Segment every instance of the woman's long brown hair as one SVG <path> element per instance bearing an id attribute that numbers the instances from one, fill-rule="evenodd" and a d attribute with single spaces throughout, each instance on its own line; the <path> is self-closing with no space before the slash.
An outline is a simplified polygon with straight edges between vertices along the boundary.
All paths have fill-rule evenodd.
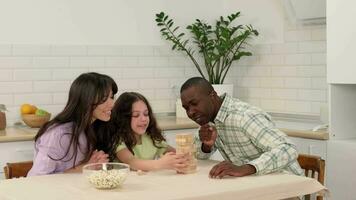
<path id="1" fill-rule="evenodd" d="M 81 151 L 85 151 L 85 158 L 80 162 L 84 162 L 88 161 L 94 149 L 97 145 L 97 136 L 93 128 L 96 124 L 100 124 L 99 120 L 96 120 L 92 125 L 93 110 L 99 105 L 105 102 L 109 97 L 111 91 L 114 96 L 118 90 L 116 83 L 112 78 L 106 75 L 93 72 L 82 74 L 74 80 L 70 88 L 68 100 L 64 109 L 54 118 L 42 126 L 35 137 L 35 141 L 36 141 L 49 130 L 59 125 L 64 124 L 69 122 L 73 123 L 71 132 L 66 134 L 70 135 L 70 142 L 63 157 L 59 158 L 55 158 L 49 157 L 53 160 L 62 160 L 68 155 L 71 148 L 73 148 L 74 152 L 68 159 L 63 161 L 68 161 L 74 158 L 73 167 L 75 166 L 78 151 L 80 134 L 85 134 L 87 142 L 87 149 Z"/>

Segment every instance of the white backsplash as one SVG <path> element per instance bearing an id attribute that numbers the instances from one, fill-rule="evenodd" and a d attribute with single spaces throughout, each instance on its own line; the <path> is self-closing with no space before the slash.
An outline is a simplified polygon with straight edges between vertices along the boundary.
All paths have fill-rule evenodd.
<path id="1" fill-rule="evenodd" d="M 73 79 L 83 72 L 94 71 L 108 74 L 117 81 L 120 93 L 124 91 L 138 91 L 145 95 L 151 103 L 156 113 L 175 112 L 177 93 L 181 84 L 188 78 L 199 75 L 190 60 L 181 53 L 172 52 L 170 46 L 141 46 L 75 45 L 34 45 L 0 44 L 0 102 L 8 107 L 7 117 L 9 125 L 20 120 L 19 109 L 20 105 L 24 103 L 34 104 L 55 114 L 62 110 L 67 98 L 68 90 Z M 319 115 L 321 106 L 325 106 L 327 101 L 326 64 L 326 47 L 325 26 L 294 27 L 287 24 L 285 30 L 285 42 L 280 44 L 262 44 L 253 46 L 253 56 L 243 58 L 233 66 L 225 82 L 234 84 L 234 96 L 271 112 L 302 114 L 307 115 Z"/>

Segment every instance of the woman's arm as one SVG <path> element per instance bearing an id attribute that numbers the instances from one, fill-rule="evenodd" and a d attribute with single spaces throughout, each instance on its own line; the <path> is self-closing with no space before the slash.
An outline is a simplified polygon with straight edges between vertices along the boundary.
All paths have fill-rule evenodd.
<path id="1" fill-rule="evenodd" d="M 64 173 L 81 173 L 82 171 L 83 166 L 87 163 L 82 164 L 78 165 L 73 168 L 68 169 L 63 172 Z"/>
<path id="2" fill-rule="evenodd" d="M 49 148 L 40 146 L 38 149 L 38 151 L 33 161 L 33 165 L 31 169 L 28 173 L 27 176 L 33 176 L 44 175 L 49 174 L 56 173 L 57 165 L 58 161 L 56 161 L 48 157 Z M 51 148 L 52 150 L 55 148 Z"/>
<path id="3" fill-rule="evenodd" d="M 84 165 L 94 163 L 104 163 L 109 162 L 108 155 L 107 153 L 106 155 L 104 151 L 99 151 L 95 150 L 92 154 L 88 162 L 81 164 L 78 165 L 73 168 L 65 170 L 64 173 L 77 173 L 82 172 L 82 169 Z"/>

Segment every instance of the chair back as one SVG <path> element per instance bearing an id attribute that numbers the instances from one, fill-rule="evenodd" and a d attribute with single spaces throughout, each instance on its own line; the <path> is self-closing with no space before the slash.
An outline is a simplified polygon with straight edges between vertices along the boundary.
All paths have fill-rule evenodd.
<path id="1" fill-rule="evenodd" d="M 305 176 L 308 177 L 317 179 L 322 185 L 324 185 L 325 167 L 325 160 L 321 159 L 321 157 L 319 156 L 303 154 L 299 154 L 298 159 L 299 164 L 304 171 L 305 171 Z M 305 195 L 305 200 L 310 200 L 311 196 L 310 193 L 309 195 Z M 321 196 L 316 195 L 316 199 L 319 200 L 323 200 L 323 197 Z"/>
<path id="2" fill-rule="evenodd" d="M 25 162 L 7 163 L 7 164 L 4 168 L 5 178 L 7 179 L 23 177 L 26 177 L 28 172 L 32 167 L 33 165 L 33 161 L 23 161 Z"/>

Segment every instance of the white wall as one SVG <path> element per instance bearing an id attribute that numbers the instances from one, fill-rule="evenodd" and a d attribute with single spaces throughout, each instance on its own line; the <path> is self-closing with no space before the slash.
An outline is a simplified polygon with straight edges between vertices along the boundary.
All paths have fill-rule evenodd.
<path id="1" fill-rule="evenodd" d="M 142 92 L 152 102 L 155 112 L 175 112 L 175 102 L 177 91 L 183 81 L 192 76 L 198 75 L 190 60 L 182 54 L 171 51 L 169 43 L 161 39 L 153 19 L 152 13 L 164 10 L 176 19 L 176 23 L 184 27 L 195 18 L 213 19 L 232 10 L 242 10 L 242 22 L 250 22 L 262 33 L 257 45 L 252 45 L 254 56 L 243 59 L 232 68 L 225 82 L 234 83 L 236 96 L 268 111 L 314 115 L 319 115 L 320 106 L 326 103 L 327 87 L 325 78 L 326 46 L 325 26 L 299 27 L 286 23 L 280 0 L 241 0 L 236 2 L 231 0 L 219 1 L 207 0 L 185 1 L 170 1 L 158 0 L 146 2 L 140 1 L 96 1 L 32 0 L 31 3 L 17 0 L 2 0 L 0 11 L 0 23 L 2 27 L 0 34 L 0 103 L 6 104 L 10 111 L 7 115 L 9 124 L 20 120 L 18 109 L 22 103 L 31 103 L 48 110 L 55 114 L 63 108 L 71 81 L 80 73 L 88 71 L 97 71 L 109 74 L 118 82 L 120 92 L 129 90 Z M 140 15 L 132 19 L 127 16 Z M 196 9 L 203 5 L 204 9 Z"/>
<path id="2" fill-rule="evenodd" d="M 326 29 L 325 25 L 309 26 L 298 26 L 289 24 L 287 20 L 283 31 L 284 37 L 283 42 L 279 43 L 263 44 L 254 46 L 254 56 L 245 59 L 238 63 L 235 63 L 234 74 L 237 78 L 235 94 L 242 99 L 269 111 L 276 112 L 315 115 L 319 115 L 321 107 L 326 107 L 327 101 L 326 60 Z"/>
<path id="3" fill-rule="evenodd" d="M 172 0 L 168 1 L 164 0 L 152 0 L 148 1 L 134 0 L 42 0 L 21 1 L 23 0 L 2 0 L 0 10 L 0 23 L 2 26 L 2 30 L 0 34 L 0 43 L 11 44 L 78 44 L 139 45 L 152 45 L 163 44 L 154 21 L 155 14 L 164 11 L 176 19 L 175 22 L 183 27 L 197 18 L 201 18 L 206 20 L 211 21 L 221 15 L 229 14 L 238 10 L 243 11 L 244 17 L 242 18 L 243 22 L 252 23 L 266 34 L 262 34 L 263 42 L 270 41 L 281 41 L 282 37 L 283 19 L 281 21 L 279 9 L 278 0 L 266 0 L 262 1 L 258 0 L 248 1 L 241 0 L 237 1 L 229 0 L 220 1 L 212 0 Z M 273 27 L 265 25 L 271 23 L 275 24 Z"/>

